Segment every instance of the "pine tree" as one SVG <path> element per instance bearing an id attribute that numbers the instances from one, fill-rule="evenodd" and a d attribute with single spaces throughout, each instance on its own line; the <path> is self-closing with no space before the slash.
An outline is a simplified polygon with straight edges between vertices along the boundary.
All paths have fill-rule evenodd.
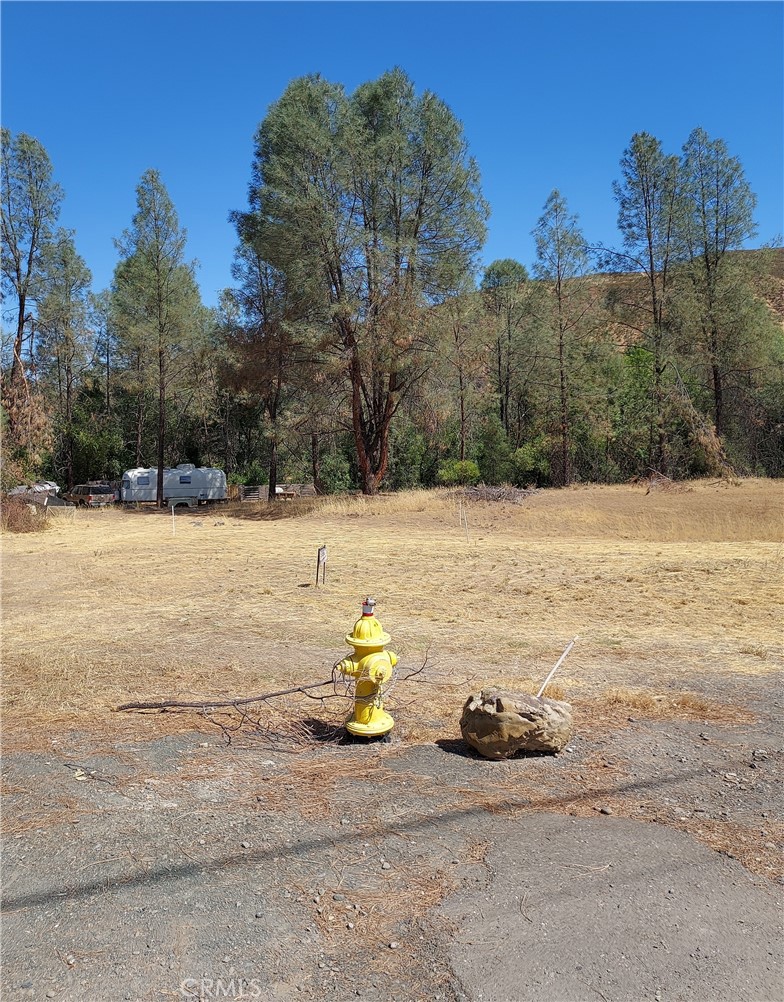
<path id="1" fill-rule="evenodd" d="M 468 154 L 460 125 L 443 102 L 430 92 L 418 97 L 405 73 L 397 69 L 347 95 L 341 87 L 314 76 L 294 81 L 270 111 L 257 132 L 249 214 L 266 222 L 267 260 L 290 278 L 298 270 L 314 299 L 310 314 L 319 312 L 325 332 L 324 347 L 341 356 L 362 489 L 371 494 L 377 491 L 388 467 L 390 425 L 401 402 L 428 370 L 433 349 L 422 311 L 459 284 L 483 238 L 487 210 L 479 192 L 478 170 Z"/>
<path id="2" fill-rule="evenodd" d="M 11 460 L 14 475 L 22 478 L 34 473 L 50 443 L 50 424 L 42 396 L 28 372 L 31 368 L 36 320 L 34 308 L 36 286 L 41 276 L 43 251 L 51 240 L 63 194 L 61 188 L 52 180 L 52 166 L 46 150 L 36 139 L 23 133 L 14 136 L 4 127 L 1 138 L 2 156 L 1 197 L 2 244 L 1 255 L 3 292 L 13 299 L 14 326 L 10 348 L 10 371 L 3 374 L 2 396 L 3 408 L 8 427 L 5 458 Z"/>
<path id="3" fill-rule="evenodd" d="M 93 362 L 93 337 L 91 326 L 89 289 L 91 281 L 91 274 L 84 261 L 77 253 L 72 232 L 60 230 L 44 250 L 39 293 L 39 315 L 38 364 L 41 371 L 56 388 L 56 394 L 61 457 L 68 489 L 74 486 L 75 404 L 81 380 Z"/>
<path id="4" fill-rule="evenodd" d="M 203 332 L 204 315 L 194 277 L 194 266 L 185 262 L 186 232 L 180 228 L 176 211 L 157 171 L 150 169 L 144 173 L 137 188 L 137 209 L 130 227 L 116 243 L 122 258 L 115 271 L 113 287 L 113 322 L 126 354 L 133 359 L 137 375 L 136 454 L 140 464 L 145 394 L 153 386 L 157 397 L 157 504 L 163 506 L 163 478 L 166 454 L 166 415 L 167 393 L 172 385 L 190 366 L 195 344 Z"/>
<path id="5" fill-rule="evenodd" d="M 533 232 L 536 244 L 537 258 L 534 274 L 543 287 L 544 296 L 539 299 L 542 308 L 540 320 L 555 346 L 557 363 L 558 399 L 558 455 L 556 485 L 565 486 L 571 482 L 572 424 L 572 408 L 578 374 L 582 366 L 583 344 L 593 331 L 594 306 L 587 280 L 589 260 L 587 244 L 579 227 L 577 216 L 569 213 L 566 199 L 555 189 L 546 200 L 543 213 Z"/>
<path id="6" fill-rule="evenodd" d="M 665 375 L 670 349 L 669 309 L 677 250 L 676 236 L 680 203 L 678 158 L 664 153 L 660 141 L 646 133 L 635 133 L 621 160 L 622 180 L 614 182 L 613 189 L 618 205 L 618 224 L 624 244 L 624 252 L 615 254 L 616 263 L 621 262 L 627 269 L 643 275 L 646 294 L 635 302 L 627 302 L 625 323 L 639 334 L 641 343 L 650 354 L 652 367 L 651 403 L 652 407 L 649 441 L 649 465 L 666 475 L 669 461 Z"/>
<path id="7" fill-rule="evenodd" d="M 518 343 L 523 330 L 530 318 L 529 301 L 528 273 L 523 265 L 511 258 L 492 262 L 485 271 L 480 286 L 486 311 L 491 323 L 493 344 L 494 379 L 499 411 L 499 418 L 508 438 L 512 430 L 512 397 L 519 359 Z"/>
<path id="8" fill-rule="evenodd" d="M 728 253 L 741 248 L 757 231 L 753 217 L 756 201 L 739 160 L 730 155 L 723 140 L 712 140 L 701 127 L 692 132 L 683 148 L 680 188 L 683 202 L 678 232 L 693 300 L 697 308 L 698 342 L 704 353 L 709 372 L 713 403 L 713 420 L 717 435 L 722 436 L 726 429 L 725 382 L 740 361 L 736 333 L 744 302 L 752 295 L 752 290 L 743 282 L 742 269 L 733 266 Z"/>

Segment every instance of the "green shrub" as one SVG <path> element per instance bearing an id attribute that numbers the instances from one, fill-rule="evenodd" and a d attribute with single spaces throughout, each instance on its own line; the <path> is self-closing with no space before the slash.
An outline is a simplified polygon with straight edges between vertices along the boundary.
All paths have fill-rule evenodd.
<path id="1" fill-rule="evenodd" d="M 484 483 L 493 485 L 507 483 L 511 481 L 514 475 L 514 469 L 512 459 L 512 450 L 501 422 L 497 414 L 492 413 L 485 416 L 480 432 L 479 445 L 478 464 L 481 477 Z"/>
<path id="2" fill-rule="evenodd" d="M 409 424 L 402 424 L 398 426 L 393 426 L 390 438 L 390 457 L 389 470 L 385 479 L 388 485 L 393 490 L 409 489 L 420 486 L 423 462 L 427 451 L 423 435 Z"/>
<path id="3" fill-rule="evenodd" d="M 344 493 L 351 489 L 351 470 L 349 460 L 340 452 L 325 453 L 321 458 L 319 471 L 320 487 L 326 494 L 335 494 Z"/>
<path id="4" fill-rule="evenodd" d="M 480 472 L 478 465 L 472 460 L 448 460 L 440 463 L 437 474 L 437 482 L 443 486 L 462 486 L 474 484 L 479 480 Z"/>
<path id="5" fill-rule="evenodd" d="M 513 469 L 513 482 L 519 486 L 525 486 L 533 482 L 540 486 L 549 481 L 551 471 L 550 460 L 550 443 L 546 436 L 541 435 L 525 444 L 514 452 L 511 458 Z"/>
<path id="6" fill-rule="evenodd" d="M 257 460 L 254 460 L 247 464 L 237 482 L 246 486 L 258 486 L 268 484 L 268 467 Z"/>

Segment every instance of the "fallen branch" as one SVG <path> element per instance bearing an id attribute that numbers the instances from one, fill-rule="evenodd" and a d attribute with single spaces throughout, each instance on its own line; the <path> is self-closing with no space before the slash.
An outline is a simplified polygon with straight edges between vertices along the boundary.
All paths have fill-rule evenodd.
<path id="1" fill-rule="evenodd" d="M 257 702 L 262 702 L 274 698 L 297 693 L 305 693 L 309 690 L 334 684 L 331 678 L 330 680 L 310 683 L 287 689 L 264 693 L 258 696 L 238 698 L 220 701 L 211 700 L 187 702 L 174 700 L 167 700 L 151 702 L 125 703 L 114 708 L 113 712 L 132 710 L 163 710 L 171 708 L 205 709 L 215 709 L 225 707 L 237 707 Z"/>
<path id="2" fill-rule="evenodd" d="M 251 731 L 269 741 L 277 741 L 285 734 L 288 739 L 298 741 L 314 740 L 314 736 L 307 722 L 287 720 L 284 715 L 280 721 L 265 718 L 264 709 L 274 716 L 278 713 L 273 702 L 278 697 L 301 695 L 324 706 L 329 699 L 356 699 L 352 678 L 340 674 L 337 661 L 330 679 L 263 693 L 256 696 L 229 699 L 186 701 L 174 699 L 125 703 L 113 708 L 113 712 L 128 711 L 151 711 L 164 712 L 169 709 L 180 709 L 198 712 L 210 723 L 219 728 L 227 745 L 232 744 L 235 735 Z M 427 654 L 422 665 L 399 677 L 393 677 L 389 686 L 380 692 L 388 695 L 395 682 L 418 678 L 430 666 Z M 327 740 L 334 739 L 342 728 L 342 724 L 334 724 Z M 259 707 L 256 711 L 249 710 L 254 703 Z M 327 686 L 332 686 L 332 692 L 323 692 Z"/>

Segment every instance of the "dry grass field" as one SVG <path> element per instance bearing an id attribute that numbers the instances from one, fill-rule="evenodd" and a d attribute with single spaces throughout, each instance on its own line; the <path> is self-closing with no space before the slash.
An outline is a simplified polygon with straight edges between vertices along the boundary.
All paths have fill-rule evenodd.
<path id="1" fill-rule="evenodd" d="M 222 698 L 254 694 L 329 677 L 332 663 L 349 652 L 344 643 L 364 595 L 371 593 L 404 669 L 417 668 L 428 657 L 427 672 L 394 690 L 400 734 L 404 742 L 454 736 L 461 703 L 472 688 L 487 683 L 537 687 L 570 638 L 581 637 L 558 677 L 556 693 L 612 711 L 614 705 L 678 713 L 733 705 L 740 680 L 771 685 L 781 671 L 783 488 L 776 482 L 748 480 L 735 484 L 701 482 L 647 493 L 644 486 L 586 487 L 537 493 L 520 504 L 481 502 L 466 505 L 468 532 L 461 526 L 457 499 L 446 492 L 418 492 L 375 498 L 339 498 L 180 514 L 110 510 L 70 511 L 51 518 L 46 532 L 3 536 L 4 740 L 7 747 L 34 747 L 62 730 L 89 730 L 110 739 L 132 733 L 139 738 L 199 723 L 193 714 L 111 714 L 112 707 L 127 700 Z M 316 550 L 324 542 L 329 548 L 326 587 L 314 587 Z M 282 712 L 311 715 L 317 703 L 281 705 Z"/>

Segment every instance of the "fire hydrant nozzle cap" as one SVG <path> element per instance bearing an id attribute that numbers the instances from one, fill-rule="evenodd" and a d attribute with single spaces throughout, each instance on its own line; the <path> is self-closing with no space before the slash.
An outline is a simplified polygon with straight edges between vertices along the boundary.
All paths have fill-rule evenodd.
<path id="1" fill-rule="evenodd" d="M 352 633 L 346 636 L 347 643 L 355 648 L 381 648 L 390 642 L 391 638 L 383 629 L 382 625 L 376 618 L 374 613 L 375 599 L 369 596 L 362 602 L 362 616 L 356 622 Z"/>

